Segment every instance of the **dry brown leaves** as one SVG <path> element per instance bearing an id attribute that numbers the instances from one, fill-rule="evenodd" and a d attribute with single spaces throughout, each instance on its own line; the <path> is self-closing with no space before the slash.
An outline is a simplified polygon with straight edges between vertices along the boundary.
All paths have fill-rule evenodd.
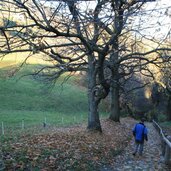
<path id="1" fill-rule="evenodd" d="M 56 131 L 52 133 L 40 135 L 35 135 L 31 137 L 23 136 L 17 143 L 7 144 L 3 144 L 3 152 L 5 165 L 7 170 L 39 170 L 43 171 L 56 170 L 75 170 L 96 170 L 103 165 L 109 165 L 113 163 L 115 156 L 122 152 L 124 148 L 130 140 L 131 135 L 131 131 L 130 124 L 126 124 L 127 118 L 120 123 L 116 123 L 109 120 L 105 120 L 101 121 L 103 130 L 103 133 L 87 132 L 85 125 L 68 128 L 56 129 Z"/>

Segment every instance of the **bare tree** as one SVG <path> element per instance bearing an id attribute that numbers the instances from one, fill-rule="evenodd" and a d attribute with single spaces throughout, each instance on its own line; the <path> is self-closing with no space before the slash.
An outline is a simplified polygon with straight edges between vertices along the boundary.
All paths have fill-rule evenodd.
<path id="1" fill-rule="evenodd" d="M 171 62 L 170 60 L 171 56 L 170 52 L 166 51 L 163 51 L 160 55 L 162 61 L 162 65 L 161 63 L 159 70 L 160 72 L 160 76 L 158 77 L 154 77 L 156 78 L 155 80 L 158 85 L 158 87 L 160 86 L 164 91 L 161 93 L 165 95 L 165 100 L 167 103 L 166 107 L 167 119 L 170 120 L 171 120 L 171 74 L 170 72 Z M 167 44 L 170 46 L 170 43 Z M 162 92 L 157 92 L 160 93 Z"/>

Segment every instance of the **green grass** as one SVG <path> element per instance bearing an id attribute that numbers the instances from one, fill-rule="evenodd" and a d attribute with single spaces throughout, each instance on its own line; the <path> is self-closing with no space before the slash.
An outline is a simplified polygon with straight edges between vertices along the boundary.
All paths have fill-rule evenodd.
<path id="1" fill-rule="evenodd" d="M 165 122 L 161 122 L 161 124 L 162 126 L 171 127 L 171 121 L 167 121 Z"/>
<path id="2" fill-rule="evenodd" d="M 47 91 L 44 86 L 30 79 L 26 79 L 15 82 L 15 80 L 11 79 L 7 80 L 0 80 L 0 96 L 1 100 L 0 105 L 1 110 L 6 110 L 39 111 L 43 112 L 52 111 L 56 111 L 59 113 L 65 113 L 72 114 L 80 111 L 86 111 L 87 109 L 87 101 L 86 92 L 78 89 L 78 88 L 68 83 L 66 83 L 62 88 L 60 84 L 55 86 L 53 90 L 51 91 Z"/>
<path id="3" fill-rule="evenodd" d="M 70 82 L 66 83 L 62 85 L 61 84 L 62 79 L 58 81 L 54 88 L 50 91 L 47 92 L 46 85 L 40 83 L 36 81 L 33 77 L 29 76 L 30 77 L 25 77 L 16 82 L 16 78 L 18 77 L 6 79 L 0 79 L 0 100 L 1 98 L 0 105 L 0 120 L 9 123 L 15 123 L 22 119 L 34 123 L 39 122 L 46 117 L 55 122 L 55 120 L 62 116 L 66 118 L 70 116 L 78 116 L 82 113 L 87 113 L 87 102 L 86 91 L 79 89 Z"/>
<path id="4" fill-rule="evenodd" d="M 87 121 L 88 109 L 87 92 L 86 88 L 81 87 L 75 83 L 79 77 L 73 77 L 63 84 L 62 83 L 66 76 L 62 76 L 57 82 L 53 89 L 48 92 L 48 86 L 36 80 L 31 76 L 23 77 L 18 80 L 19 77 L 35 70 L 36 65 L 29 65 L 19 71 L 15 77 L 8 78 L 4 77 L 0 78 L 0 125 L 3 121 L 5 127 L 13 126 L 17 127 L 21 127 L 22 123 L 22 120 L 24 120 L 24 126 L 41 125 L 44 121 L 46 117 L 47 124 L 52 125 L 62 126 L 69 125 L 82 122 Z M 7 69 L 1 68 L 0 73 L 6 73 Z M 104 113 L 102 109 L 102 116 Z"/>

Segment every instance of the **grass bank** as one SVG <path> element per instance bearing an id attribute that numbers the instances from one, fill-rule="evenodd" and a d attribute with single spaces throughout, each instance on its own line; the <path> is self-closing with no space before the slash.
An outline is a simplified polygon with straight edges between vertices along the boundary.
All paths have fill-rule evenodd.
<path id="1" fill-rule="evenodd" d="M 40 125 L 46 120 L 47 124 L 58 125 L 69 125 L 82 122 L 87 120 L 88 107 L 87 96 L 87 89 L 80 86 L 78 84 L 79 75 L 73 77 L 64 83 L 65 77 L 66 76 L 62 76 L 56 83 L 52 90 L 47 84 L 42 82 L 38 81 L 32 76 L 28 76 L 20 78 L 23 75 L 34 72 L 37 66 L 32 64 L 20 70 L 15 76 L 11 77 L 7 74 L 16 66 L 8 66 L 0 68 L 0 76 L 1 74 L 0 83 L 0 119 L 0 123 L 3 122 L 6 127 L 13 126 L 21 126 L 23 119 L 25 126 Z M 105 115 L 105 113 L 102 106 L 101 115 Z"/>

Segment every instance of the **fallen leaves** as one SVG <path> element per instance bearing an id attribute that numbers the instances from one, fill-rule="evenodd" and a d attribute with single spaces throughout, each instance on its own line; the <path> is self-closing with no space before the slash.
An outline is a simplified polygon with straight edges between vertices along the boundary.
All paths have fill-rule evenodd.
<path id="1" fill-rule="evenodd" d="M 31 137 L 24 136 L 19 142 L 15 143 L 8 144 L 9 148 L 6 148 L 5 143 L 2 147 L 5 165 L 7 170 L 25 170 L 23 169 L 32 170 L 37 169 L 42 171 L 51 170 L 75 170 L 73 171 L 82 170 L 93 170 L 98 168 L 104 165 L 113 163 L 114 157 L 123 151 L 124 148 L 128 142 L 131 132 L 129 127 L 124 123 L 115 123 L 109 120 L 103 120 L 102 123 L 103 133 L 88 132 L 85 128 L 85 126 L 78 126 L 67 128 L 57 129 L 51 133 L 38 135 L 34 135 Z M 7 161 L 11 158 L 10 162 Z"/>

